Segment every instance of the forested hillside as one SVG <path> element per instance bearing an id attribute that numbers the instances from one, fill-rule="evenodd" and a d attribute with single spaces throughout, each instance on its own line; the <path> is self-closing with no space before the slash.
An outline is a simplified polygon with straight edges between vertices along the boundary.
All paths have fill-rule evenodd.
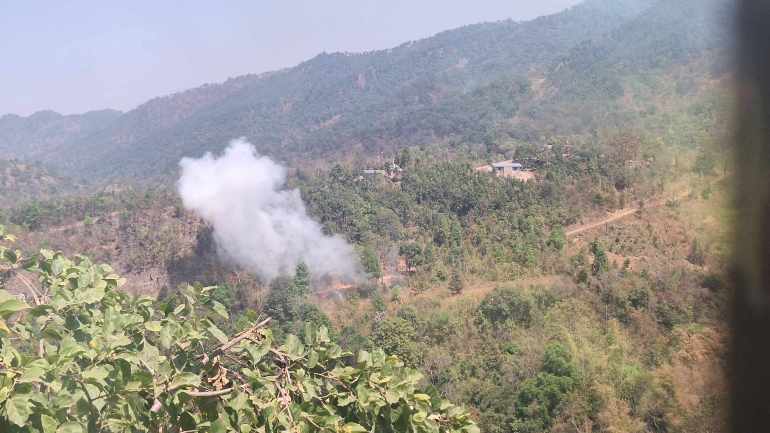
<path id="1" fill-rule="evenodd" d="M 472 25 L 380 52 L 323 54 L 290 69 L 236 78 L 149 101 L 128 113 L 107 111 L 67 117 L 48 112 L 0 118 L 0 152 L 19 159 L 0 164 L 0 228 L 0 292 L 0 431 L 75 433 L 90 431 L 205 433 L 272 431 L 530 433 L 694 433 L 726 431 L 726 314 L 732 289 L 729 271 L 733 214 L 728 131 L 732 75 L 729 56 L 731 3 L 727 0 L 589 0 L 562 13 L 522 23 L 509 21 Z M 180 158 L 218 152 L 239 135 L 251 140 L 259 151 L 284 163 L 259 165 L 279 172 L 264 189 L 235 188 L 210 195 L 222 214 L 235 214 L 256 196 L 289 196 L 321 235 L 334 235 L 357 256 L 361 272 L 350 280 L 314 273 L 303 259 L 269 279 L 224 254 L 216 223 L 189 208 L 176 181 Z M 247 213 L 235 235 L 246 237 L 254 224 L 290 227 L 297 219 L 280 200 L 266 201 L 290 222 Z M 501 159 L 520 161 L 527 178 L 500 177 L 479 168 Z M 215 166 L 214 179 L 254 166 Z M 261 240 L 249 255 L 269 255 Z"/>
<path id="2" fill-rule="evenodd" d="M 0 208 L 14 207 L 36 199 L 50 199 L 64 195 L 77 193 L 83 189 L 70 178 L 51 173 L 38 163 L 26 163 L 15 160 L 0 160 Z"/>
<path id="3" fill-rule="evenodd" d="M 296 275 L 266 282 L 216 259 L 209 230 L 197 217 L 182 211 L 171 193 L 118 191 L 84 199 L 37 202 L 34 220 L 24 206 L 9 213 L 22 250 L 32 251 L 41 246 L 78 252 L 113 263 L 130 278 L 123 290 L 154 295 L 173 303 L 185 297 L 184 280 L 219 285 L 211 295 L 228 310 L 236 327 L 253 322 L 261 313 L 272 317 L 276 339 L 293 332 L 302 336 L 306 325 L 327 326 L 346 351 L 383 349 L 424 372 L 428 395 L 443 396 L 468 406 L 484 431 L 581 431 L 571 426 L 623 431 L 701 432 L 706 427 L 720 432 L 724 416 L 724 308 L 729 293 L 725 267 L 729 234 L 724 228 L 732 213 L 724 207 L 726 186 L 711 164 L 699 163 L 697 157 L 676 171 L 663 160 L 662 167 L 623 170 L 613 159 L 594 154 L 583 160 L 556 161 L 543 170 L 543 182 L 526 184 L 477 173 L 461 162 L 435 163 L 416 151 L 400 157 L 408 171 L 399 188 L 384 179 L 359 180 L 359 175 L 339 167 L 321 175 L 297 180 L 315 217 L 356 244 L 370 280 L 352 287 L 310 285 L 307 271 L 298 268 Z M 574 236 L 571 229 L 614 209 L 644 201 L 642 207 L 627 219 Z M 6 272 L 10 289 L 24 291 L 24 285 Z M 626 188 L 622 193 L 616 185 L 622 178 Z M 660 193 L 658 179 L 668 186 Z"/>
<path id="4" fill-rule="evenodd" d="M 467 405 L 484 432 L 583 431 L 571 427 L 613 430 L 695 432 L 724 422 L 724 329 L 721 321 L 729 292 L 726 275 L 727 233 L 726 186 L 718 158 L 672 144 L 675 157 L 659 152 L 658 141 L 626 135 L 613 136 L 566 158 L 558 145 L 536 156 L 544 162 L 537 182 L 524 183 L 477 172 L 462 158 L 436 162 L 429 150 L 409 149 L 396 159 L 405 170 L 399 183 L 383 177 L 362 177 L 359 171 L 339 166 L 314 173 L 299 172 L 290 182 L 299 187 L 311 213 L 329 232 L 339 233 L 355 245 L 368 279 L 352 286 L 320 281 L 299 265 L 295 273 L 268 282 L 218 258 L 210 227 L 184 208 L 173 191 L 110 190 L 91 197 L 39 201 L 9 210 L 6 217 L 24 252 L 46 247 L 113 263 L 129 280 L 122 290 L 174 300 L 188 281 L 217 286 L 213 295 L 241 325 L 265 315 L 273 318 L 272 332 L 280 339 L 289 334 L 304 335 L 306 324 L 327 327 L 343 348 L 355 351 L 381 348 L 423 372 L 428 393 Z M 636 209 L 623 220 L 575 234 L 575 229 L 629 207 Z M 626 164 L 652 154 L 659 157 L 638 167 Z M 25 285 L 8 274 L 8 287 L 23 291 Z"/>
<path id="5" fill-rule="evenodd" d="M 113 121 L 120 117 L 121 112 L 113 110 L 92 111 L 81 115 L 63 115 L 50 111 L 42 111 L 26 117 L 9 114 L 0 117 L 0 148 L 5 158 L 14 157 L 30 161 L 55 161 L 57 157 L 51 152 L 71 152 L 75 144 L 80 142 L 98 131 L 109 127 Z M 74 157 L 61 153 L 58 158 L 68 159 Z M 52 166 L 61 166 L 53 162 Z"/>
<path id="6" fill-rule="evenodd" d="M 675 91 L 694 95 L 720 87 L 718 80 L 724 77 L 724 56 L 727 10 L 714 16 L 714 9 L 694 0 L 656 2 L 641 0 L 608 1 L 590 0 L 565 12 L 523 23 L 508 21 L 468 26 L 388 50 L 357 54 L 322 54 L 295 67 L 267 74 L 245 76 L 154 100 L 116 118 L 110 114 L 97 129 L 51 141 L 35 138 L 46 131 L 29 130 L 10 145 L 2 143 L 14 157 L 39 160 L 91 181 L 115 176 L 131 179 L 157 177 L 173 173 L 179 158 L 219 149 L 233 137 L 246 137 L 266 154 L 298 162 L 302 158 L 358 154 L 362 159 L 384 150 L 391 152 L 403 146 L 436 143 L 453 146 L 459 143 L 499 146 L 514 140 L 542 143 L 544 135 L 587 134 L 622 122 L 638 124 L 637 116 L 670 116 L 672 107 L 666 85 L 658 91 L 658 84 L 670 82 L 671 75 L 681 74 L 686 81 Z M 2 127 L 0 137 L 9 135 Z"/>

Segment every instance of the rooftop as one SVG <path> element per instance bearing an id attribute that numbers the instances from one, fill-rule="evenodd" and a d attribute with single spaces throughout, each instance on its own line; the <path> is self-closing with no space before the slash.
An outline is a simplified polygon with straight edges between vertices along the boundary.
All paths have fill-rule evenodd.
<path id="1" fill-rule="evenodd" d="M 507 167 L 520 169 L 524 166 L 520 163 L 516 162 L 512 160 L 508 160 L 506 161 L 502 161 L 490 164 L 495 168 L 503 168 Z"/>

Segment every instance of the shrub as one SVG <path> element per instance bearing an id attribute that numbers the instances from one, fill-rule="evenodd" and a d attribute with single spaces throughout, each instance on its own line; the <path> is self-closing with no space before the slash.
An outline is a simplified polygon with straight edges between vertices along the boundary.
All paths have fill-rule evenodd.
<path id="1" fill-rule="evenodd" d="M 570 355 L 566 348 L 559 343 L 551 343 L 546 348 L 541 371 L 535 376 L 524 381 L 519 389 L 515 399 L 516 415 L 517 419 L 514 423 L 514 431 L 531 432 L 539 432 L 547 430 L 555 418 L 558 408 L 577 384 L 577 372 Z"/>
<path id="2" fill-rule="evenodd" d="M 379 258 L 377 254 L 370 248 L 365 248 L 361 254 L 361 262 L 364 270 L 370 278 L 378 279 L 382 277 L 382 271 Z"/>
<path id="3" fill-rule="evenodd" d="M 560 343 L 551 343 L 546 348 L 544 355 L 542 369 L 545 372 L 557 376 L 563 376 L 572 378 L 576 378 L 576 369 L 572 362 L 571 356 L 567 349 Z"/>
<path id="4" fill-rule="evenodd" d="M 649 293 L 647 289 L 641 288 L 637 288 L 632 290 L 628 297 L 628 301 L 632 307 L 638 310 L 646 309 L 649 304 Z"/>
<path id="5" fill-rule="evenodd" d="M 710 274 L 706 275 L 701 283 L 702 287 L 709 289 L 713 291 L 718 291 L 724 289 L 724 283 L 719 275 L 715 274 Z"/>
<path id="6" fill-rule="evenodd" d="M 535 377 L 525 380 L 522 384 L 515 400 L 518 423 L 525 431 L 538 432 L 547 430 L 555 418 L 556 411 L 573 387 L 575 383 L 571 377 L 562 377 L 546 373 L 538 373 Z"/>
<path id="7" fill-rule="evenodd" d="M 683 324 L 687 322 L 687 316 L 680 308 L 668 302 L 663 301 L 658 304 L 655 310 L 655 315 L 657 322 L 668 330 L 672 330 L 677 325 Z"/>
<path id="8" fill-rule="evenodd" d="M 562 251 L 566 243 L 566 235 L 564 229 L 561 227 L 557 227 L 552 230 L 549 238 L 546 244 L 558 251 Z"/>
<path id="9" fill-rule="evenodd" d="M 591 244 L 590 250 L 593 255 L 592 272 L 593 275 L 597 275 L 601 274 L 605 272 L 609 269 L 609 264 L 608 259 L 603 247 L 598 241 L 599 240 L 594 240 Z"/>
<path id="10" fill-rule="evenodd" d="M 686 259 L 691 263 L 698 266 L 703 266 L 705 263 L 705 253 L 702 248 L 698 239 L 693 239 L 691 246 L 690 251 Z"/>
<path id="11" fill-rule="evenodd" d="M 580 270 L 578 274 L 576 279 L 578 284 L 584 284 L 588 282 L 589 275 L 588 275 L 587 271 L 583 269 L 584 270 Z"/>
<path id="12" fill-rule="evenodd" d="M 423 328 L 420 333 L 431 345 L 439 345 L 445 343 L 449 337 L 456 333 L 456 323 L 453 323 L 451 315 L 445 311 L 440 311 L 430 315 L 425 322 Z"/>
<path id="13" fill-rule="evenodd" d="M 464 289 L 464 284 L 460 275 L 456 269 L 452 274 L 449 285 L 449 291 L 454 295 L 459 295 Z"/>
<path id="14" fill-rule="evenodd" d="M 396 317 L 383 320 L 374 324 L 371 338 L 374 346 L 383 350 L 388 354 L 397 356 L 402 359 L 407 365 L 414 366 L 418 364 L 420 357 L 416 345 L 416 333 L 414 328 L 410 322 L 400 318 Z"/>
<path id="15" fill-rule="evenodd" d="M 375 312 L 384 312 L 388 309 L 387 308 L 385 301 L 383 297 L 379 292 L 375 292 L 374 296 L 372 298 L 372 305 Z"/>
<path id="16" fill-rule="evenodd" d="M 497 288 L 493 292 L 486 296 L 479 306 L 478 311 L 481 317 L 487 322 L 497 326 L 507 323 L 514 323 L 520 326 L 528 327 L 532 319 L 531 313 L 532 307 L 532 302 L 524 297 L 514 289 L 510 288 Z"/>

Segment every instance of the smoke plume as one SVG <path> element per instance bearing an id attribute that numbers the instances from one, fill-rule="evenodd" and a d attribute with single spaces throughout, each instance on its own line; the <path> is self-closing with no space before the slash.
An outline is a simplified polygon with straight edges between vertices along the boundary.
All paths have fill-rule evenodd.
<path id="1" fill-rule="evenodd" d="M 233 141 L 220 157 L 207 153 L 199 159 L 183 158 L 180 163 L 182 173 L 177 185 L 185 208 L 195 212 L 212 225 L 219 255 L 269 280 L 279 275 L 292 273 L 299 262 L 304 262 L 315 276 L 333 275 L 341 278 L 354 279 L 358 274 L 359 265 L 353 248 L 339 236 L 328 236 L 323 233 L 320 224 L 309 217 L 298 190 L 286 188 L 286 168 L 265 156 L 260 156 L 251 144 L 242 139 Z"/>

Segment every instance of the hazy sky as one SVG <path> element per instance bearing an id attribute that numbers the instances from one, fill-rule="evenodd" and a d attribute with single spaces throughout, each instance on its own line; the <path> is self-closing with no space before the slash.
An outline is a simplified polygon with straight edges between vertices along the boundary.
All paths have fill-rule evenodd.
<path id="1" fill-rule="evenodd" d="M 575 0 L 226 0 L 221 2 L 200 0 L 174 1 L 169 0 L 85 1 L 0 0 L 0 113 L 29 114 L 40 109 L 53 109 L 67 114 L 102 108 L 130 109 L 150 98 L 248 73 L 256 73 L 294 65 L 323 51 L 361 51 L 391 47 L 406 41 L 426 37 L 441 31 L 467 24 L 511 18 L 521 20 L 555 12 L 580 2 Z"/>

